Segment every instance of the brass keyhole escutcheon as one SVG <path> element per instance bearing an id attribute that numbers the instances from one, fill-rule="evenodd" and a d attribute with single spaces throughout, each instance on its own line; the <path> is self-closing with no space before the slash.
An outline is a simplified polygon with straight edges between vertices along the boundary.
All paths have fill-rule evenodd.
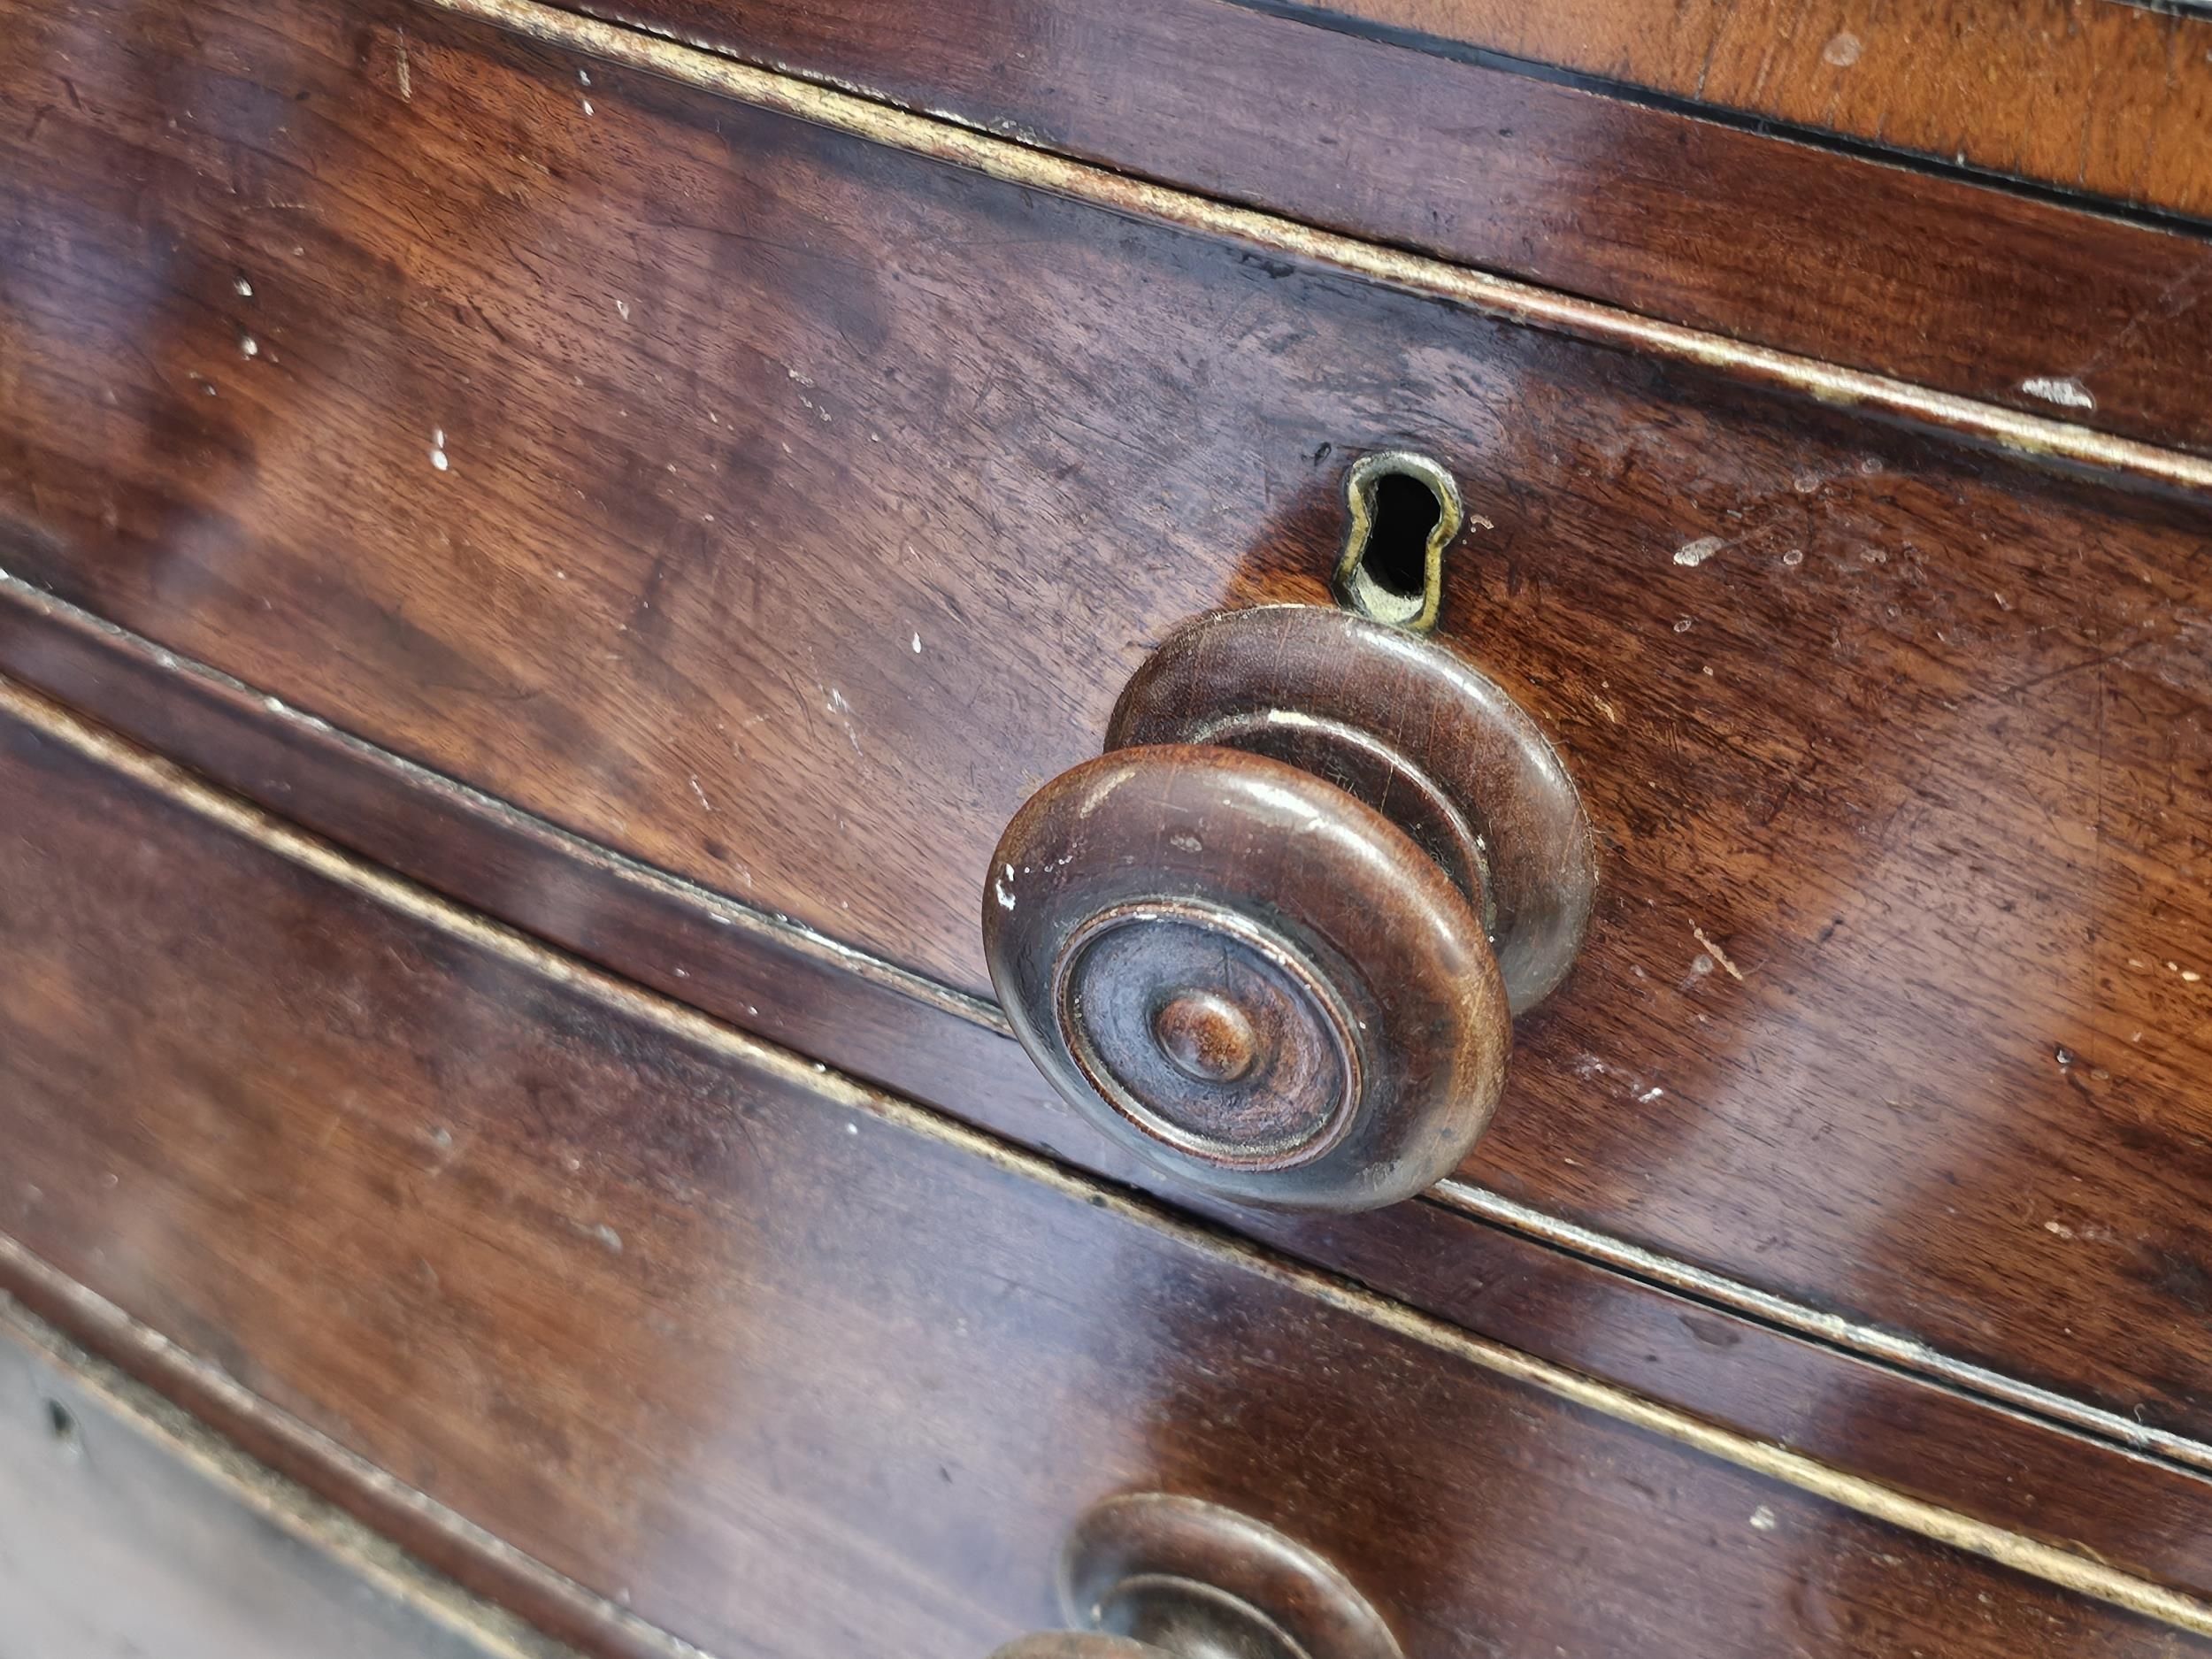
<path id="1" fill-rule="evenodd" d="M 1409 450 L 1388 450 L 1363 456 L 1350 468 L 1346 480 L 1348 527 L 1333 583 L 1340 602 L 1358 615 L 1414 633 L 1427 633 L 1435 626 L 1441 607 L 1443 555 L 1467 519 L 1458 486 L 1449 472 L 1433 458 Z"/>

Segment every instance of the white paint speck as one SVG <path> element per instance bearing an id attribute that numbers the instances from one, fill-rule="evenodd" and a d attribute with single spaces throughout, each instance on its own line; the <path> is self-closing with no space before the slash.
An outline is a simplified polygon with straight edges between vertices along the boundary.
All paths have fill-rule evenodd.
<path id="1" fill-rule="evenodd" d="M 849 1136 L 857 1137 L 860 1132 L 856 1123 L 849 1122 L 846 1125 L 846 1131 Z"/>
<path id="2" fill-rule="evenodd" d="M 1673 625 L 1673 631 L 1678 634 L 1683 634 L 1690 631 L 1694 625 L 1693 619 L 1685 616 L 1678 619 Z"/>
<path id="3" fill-rule="evenodd" d="M 579 68 L 579 83 L 588 88 L 592 83 L 588 70 Z"/>
<path id="4" fill-rule="evenodd" d="M 1774 1532 L 1778 1524 L 1778 1519 L 1770 1508 L 1762 1505 L 1757 1508 L 1748 1518 L 1748 1525 L 1755 1530 L 1763 1533 Z"/>
<path id="5" fill-rule="evenodd" d="M 442 472 L 449 470 L 450 463 L 445 449 L 446 435 L 442 428 L 434 430 L 432 443 L 429 451 L 429 459 L 434 469 Z"/>
<path id="6" fill-rule="evenodd" d="M 625 320 L 628 320 L 631 315 L 631 310 L 626 301 L 618 298 L 615 302 L 615 306 L 619 316 Z"/>
<path id="7" fill-rule="evenodd" d="M 1673 564 L 1694 569 L 1725 546 L 1724 539 L 1716 536 L 1706 536 L 1695 540 L 1679 548 L 1673 555 Z"/>
<path id="8" fill-rule="evenodd" d="M 2022 381 L 2019 389 L 2024 394 L 2068 408 L 2093 411 L 2096 406 L 2095 397 L 2078 380 L 2070 377 L 2036 377 Z"/>
<path id="9" fill-rule="evenodd" d="M 1836 34 L 1824 46 L 1822 55 L 1824 61 L 1835 67 L 1850 67 L 1860 60 L 1863 49 L 1862 42 L 1854 33 L 1846 31 Z"/>
<path id="10" fill-rule="evenodd" d="M 1803 564 L 1804 555 L 1802 549 L 1790 549 L 1782 555 L 1782 562 L 1786 567 L 1794 568 Z"/>
<path id="11" fill-rule="evenodd" d="M 582 112 L 588 116 L 593 115 L 596 112 L 592 103 L 588 97 L 580 100 Z"/>
<path id="12" fill-rule="evenodd" d="M 1655 1086 L 1636 1097 L 1640 1103 L 1649 1103 L 1661 1098 L 1664 1092 L 1663 1087 Z"/>
<path id="13" fill-rule="evenodd" d="M 253 296 L 254 290 L 250 280 L 242 276 L 235 279 L 233 285 L 234 291 L 239 296 L 250 298 Z"/>
<path id="14" fill-rule="evenodd" d="M 706 795 L 696 775 L 693 774 L 689 777 L 688 781 L 691 791 L 699 801 L 703 810 L 710 812 L 714 810 L 709 799 Z"/>
<path id="15" fill-rule="evenodd" d="M 1015 896 L 1003 879 L 995 880 L 994 890 L 995 900 L 1002 909 L 1010 912 L 1016 909 L 1017 903 Z"/>
<path id="16" fill-rule="evenodd" d="M 257 357 L 260 349 L 256 338 L 250 334 L 241 334 L 240 345 L 242 355 L 248 358 Z"/>
<path id="17" fill-rule="evenodd" d="M 920 636 L 917 631 L 912 636 L 910 642 L 910 650 L 917 655 L 921 654 L 923 647 Z"/>

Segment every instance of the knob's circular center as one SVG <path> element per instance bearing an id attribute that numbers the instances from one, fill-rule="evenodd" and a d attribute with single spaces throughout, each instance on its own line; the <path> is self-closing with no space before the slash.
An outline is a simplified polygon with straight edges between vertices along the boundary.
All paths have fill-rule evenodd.
<path id="1" fill-rule="evenodd" d="M 1107 1105 L 1149 1139 L 1209 1164 L 1252 1170 L 1292 1168 L 1325 1156 L 1345 1133 L 1362 1100 L 1355 1025 L 1335 989 L 1291 943 L 1229 910 L 1198 900 L 1178 898 L 1122 904 L 1101 910 L 1076 927 L 1054 972 L 1055 1020 L 1074 1064 Z"/>
<path id="2" fill-rule="evenodd" d="M 1217 1084 L 1233 1083 L 1250 1070 L 1256 1058 L 1257 1041 L 1249 1018 L 1237 1005 L 1217 994 L 1202 990 L 1185 992 L 1167 1002 L 1154 1018 L 1154 1034 L 1162 1050 L 1177 1068 L 1195 1080 Z"/>

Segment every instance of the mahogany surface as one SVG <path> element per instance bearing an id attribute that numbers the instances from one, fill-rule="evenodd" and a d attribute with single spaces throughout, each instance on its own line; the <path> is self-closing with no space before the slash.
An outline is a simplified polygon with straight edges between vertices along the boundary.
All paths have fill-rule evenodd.
<path id="1" fill-rule="evenodd" d="M 2212 266 L 2204 239 L 1804 145 L 1313 24 L 1319 7 L 1233 0 L 593 0 L 577 9 L 649 24 L 733 52 L 1171 183 L 1714 331 L 2110 430 L 2203 449 L 2212 425 L 2193 368 L 2212 347 L 2212 309 L 2200 304 Z M 2125 73 L 2086 86 L 2032 60 L 2008 80 L 2002 56 L 2049 49 L 2007 0 L 1939 0 L 1861 27 L 1871 57 L 1962 73 L 1962 51 L 1943 63 L 1941 19 L 1972 14 L 1974 96 L 1878 68 L 1858 86 L 1909 91 L 1943 155 L 1985 136 L 2001 148 L 2007 113 L 2148 127 L 2177 204 L 2200 208 L 2212 186 L 2202 107 L 2212 69 L 2185 50 L 2145 55 Z M 1675 89 L 1647 60 L 1725 43 L 1717 62 L 1817 54 L 1829 36 L 1788 33 L 1789 14 L 1871 12 L 1873 0 L 1793 0 L 1787 7 L 1601 0 L 1570 6 L 1476 0 L 1367 0 L 1372 15 Z M 2154 20 L 2106 0 L 2072 0 L 2097 39 L 2212 40 L 2212 23 Z M 2103 50 L 2072 41 L 2054 53 L 2071 73 Z M 2172 92 L 2139 96 L 2169 70 Z"/>
<path id="2" fill-rule="evenodd" d="M 2201 218 L 2212 217 L 2212 22 L 2141 0 L 1919 0 L 1902 7 L 1871 0 L 1774 0 L 1747 8 L 1726 0 L 1578 0 L 1532 7 L 1504 0 L 1283 0 L 1286 9 L 1402 30 L 1433 45 L 1499 52 L 1965 166 Z"/>
<path id="3" fill-rule="evenodd" d="M 1148 1170 L 1064 1109 L 1010 1037 L 883 984 L 833 971 L 797 945 L 644 871 L 621 868 L 542 824 L 413 770 L 296 716 L 273 720 L 258 695 L 158 659 L 143 643 L 88 626 L 50 603 L 0 608 L 0 665 L 33 669 L 69 699 L 341 842 L 455 897 L 478 896 L 541 936 L 677 998 L 1012 1138 L 1141 1187 Z M 1646 1284 L 1433 1202 L 1354 1217 L 1304 1217 L 1216 1208 L 1215 1217 L 1299 1258 L 1332 1268 L 1466 1329 L 1654 1397 L 1686 1404 L 1705 1418 L 2052 1543 L 2082 1548 L 2139 1575 L 2212 1598 L 2212 1487 L 2204 1476 L 1975 1402 L 1950 1387 L 1777 1332 L 1772 1326 Z M 188 1402 L 241 1437 L 263 1436 L 264 1425 L 225 1414 L 222 1400 L 193 1391 Z M 477 1563 L 432 1538 L 414 1545 L 458 1577 Z M 155 1356 L 151 1375 L 165 1389 L 192 1388 Z M 287 1444 L 256 1439 L 257 1455 L 285 1463 Z M 114 1333 L 96 1325 L 83 1340 L 112 1344 Z M 378 1510 L 371 1517 L 387 1527 L 407 1517 Z"/>
<path id="4" fill-rule="evenodd" d="M 1116 1490 L 1164 1489 L 1227 1504 L 1317 1550 L 1384 1610 L 1409 1652 L 1732 1654 L 2179 1655 L 2196 1641 L 1875 1522 L 1505 1377 L 1248 1250 L 1074 1180 L 618 987 L 580 979 L 451 917 L 402 911 L 184 810 L 29 727 L 10 723 L 1 746 L 0 1087 L 13 1158 L 4 1224 L 24 1246 L 265 1397 L 554 1567 L 712 1650 L 793 1655 L 872 1650 L 964 1659 L 1051 1618 L 1051 1552 L 1081 1509 Z"/>
<path id="5" fill-rule="evenodd" d="M 1471 1173 L 1517 1199 L 2168 1430 L 2208 1433 L 2207 1038 L 2207 677 L 2203 512 L 1494 322 L 1002 184 L 403 7 L 49 8 L 17 3 L 9 88 L 76 89 L 6 136 L 10 308 L 0 323 L 8 567 L 295 704 L 641 858 L 974 991 L 982 861 L 1018 802 L 1097 746 L 1115 690 L 1167 626 L 1213 605 L 1325 598 L 1344 459 L 1388 442 L 1434 451 L 1494 525 L 1449 557 L 1443 627 L 1557 740 L 1602 838 L 1601 910 L 1577 973 L 1521 1035 L 1505 1102 Z"/>

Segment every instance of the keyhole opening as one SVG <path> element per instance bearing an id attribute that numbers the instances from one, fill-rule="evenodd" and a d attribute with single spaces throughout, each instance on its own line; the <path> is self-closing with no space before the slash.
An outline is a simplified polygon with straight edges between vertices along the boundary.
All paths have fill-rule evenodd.
<path id="1" fill-rule="evenodd" d="M 1347 478 L 1348 531 L 1335 580 L 1339 599 L 1348 608 L 1371 618 L 1416 632 L 1426 632 L 1434 626 L 1440 609 L 1442 554 L 1459 529 L 1464 514 L 1455 481 L 1440 464 L 1427 457 L 1400 450 L 1362 457 Z"/>
<path id="2" fill-rule="evenodd" d="M 1425 586 L 1426 544 L 1442 514 L 1442 505 L 1432 488 L 1408 473 L 1390 472 L 1377 479 L 1373 518 L 1363 568 L 1371 580 L 1387 593 L 1399 598 L 1418 599 Z"/>

